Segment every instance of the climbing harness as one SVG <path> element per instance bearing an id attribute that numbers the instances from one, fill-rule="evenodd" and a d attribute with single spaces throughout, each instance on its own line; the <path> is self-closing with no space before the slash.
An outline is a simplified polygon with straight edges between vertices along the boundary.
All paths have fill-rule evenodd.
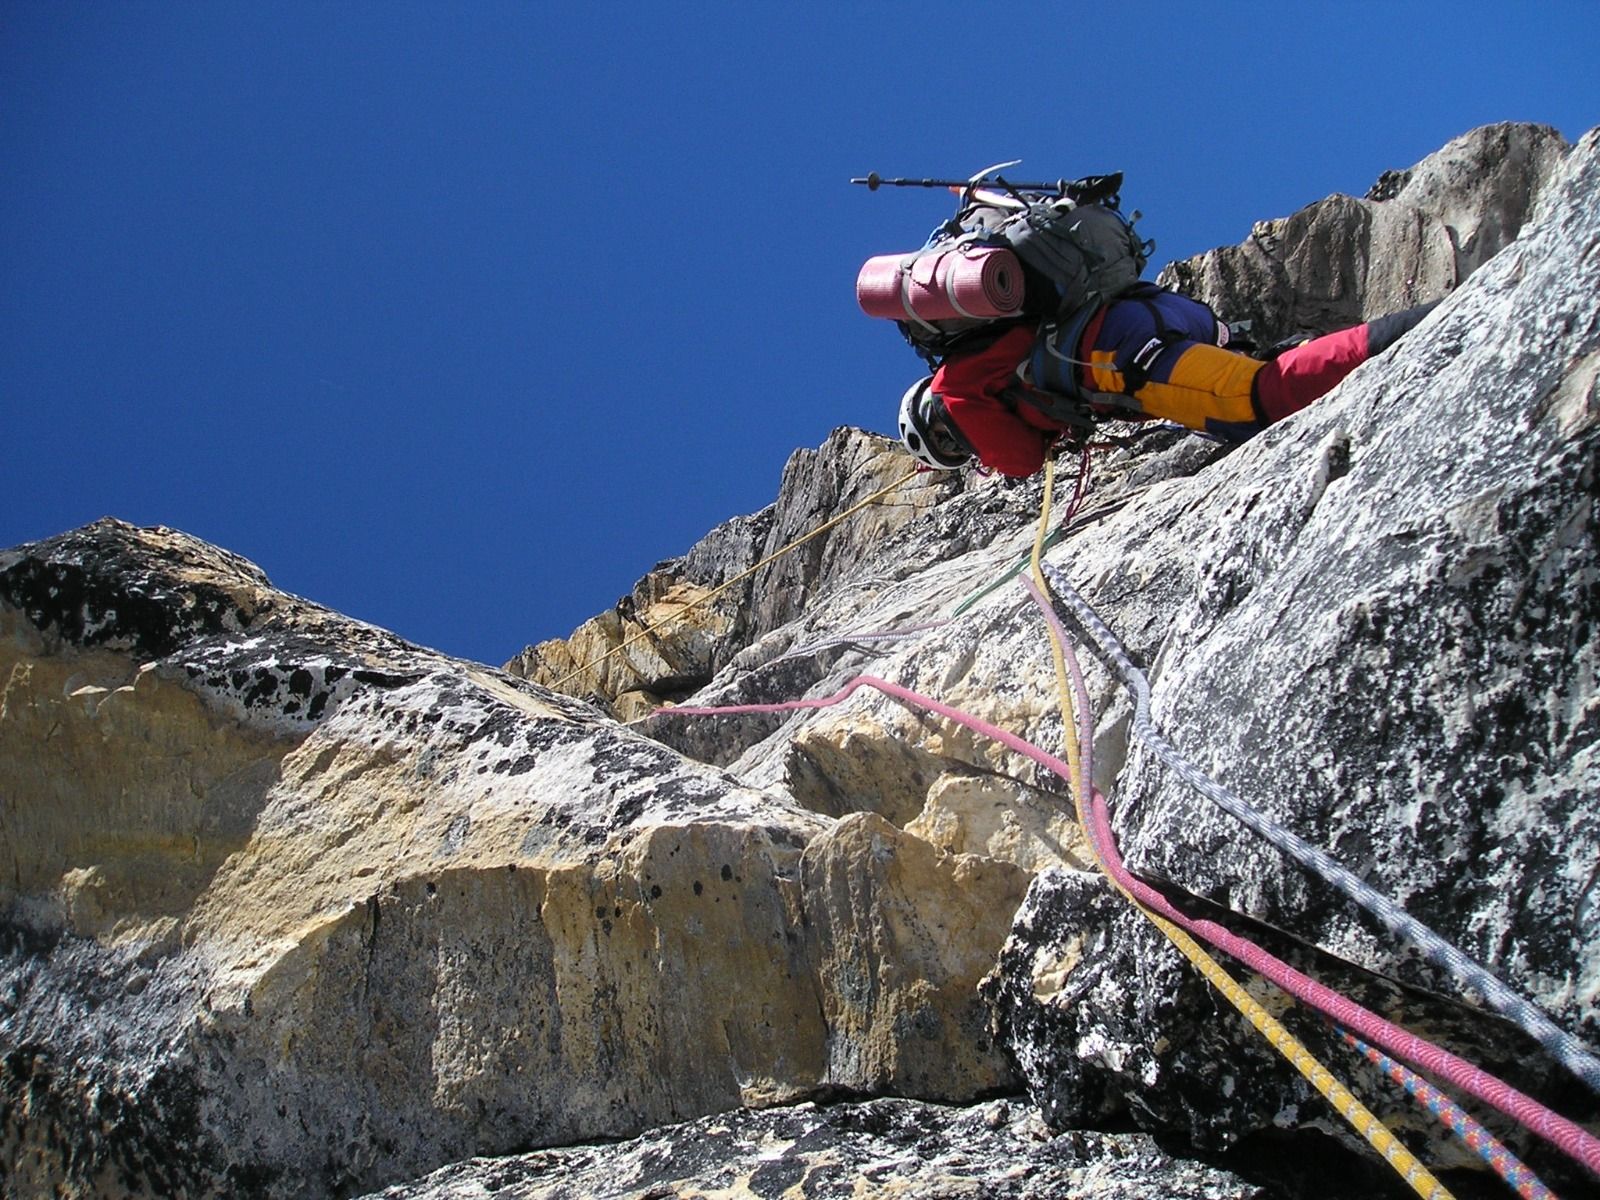
<path id="1" fill-rule="evenodd" d="M 647 625 L 612 649 L 588 663 L 573 670 L 550 685 L 556 691 L 573 679 L 595 668 L 644 638 L 655 635 L 671 623 L 682 618 L 695 609 L 704 605 L 773 562 L 839 524 L 857 512 L 897 490 L 919 474 L 921 470 L 914 470 L 786 545 L 704 595 L 684 604 L 679 610 L 655 625 Z"/>

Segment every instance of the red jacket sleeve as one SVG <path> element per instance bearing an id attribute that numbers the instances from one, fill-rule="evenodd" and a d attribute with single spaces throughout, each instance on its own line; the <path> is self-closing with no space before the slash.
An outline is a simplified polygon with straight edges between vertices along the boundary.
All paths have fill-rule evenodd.
<path id="1" fill-rule="evenodd" d="M 1015 382 L 1015 368 L 1029 354 L 1035 334 L 1033 329 L 1023 326 L 1008 331 L 982 352 L 949 358 L 935 374 L 930 388 L 943 397 L 947 411 L 984 466 L 1008 476 L 1027 476 L 1041 470 L 1053 435 L 1023 420 L 1000 399 L 1001 393 Z"/>

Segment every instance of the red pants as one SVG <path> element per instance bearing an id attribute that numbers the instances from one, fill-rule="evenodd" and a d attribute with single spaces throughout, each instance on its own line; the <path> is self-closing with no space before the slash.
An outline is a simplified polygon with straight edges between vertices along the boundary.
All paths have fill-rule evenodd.
<path id="1" fill-rule="evenodd" d="M 1369 356 L 1368 326 L 1363 324 L 1317 338 L 1292 348 L 1264 366 L 1256 376 L 1255 391 L 1259 410 L 1269 425 L 1307 406 L 1330 391 Z"/>

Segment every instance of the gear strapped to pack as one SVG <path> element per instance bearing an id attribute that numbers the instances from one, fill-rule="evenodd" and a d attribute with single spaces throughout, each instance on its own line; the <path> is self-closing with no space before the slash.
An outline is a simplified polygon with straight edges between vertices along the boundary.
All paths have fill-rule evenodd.
<path id="1" fill-rule="evenodd" d="M 857 298 L 865 312 L 894 319 L 908 342 L 933 370 L 952 352 L 980 349 L 995 336 L 1018 325 L 1059 319 L 1117 297 L 1137 285 L 1155 242 L 1140 239 L 1133 227 L 1139 213 L 1129 217 L 1120 212 L 1121 172 L 1047 184 L 1011 184 L 999 172 L 1015 162 L 989 168 L 965 181 L 857 179 L 873 191 L 882 186 L 945 186 L 958 193 L 958 212 L 934 231 L 921 250 L 902 256 L 878 256 L 868 261 L 857 280 Z M 993 277 L 1006 285 L 990 294 L 997 304 L 979 316 L 941 266 L 986 249 L 1005 251 L 1021 270 L 1022 287 L 996 269 Z M 924 306 L 913 302 L 913 290 Z"/>
<path id="2" fill-rule="evenodd" d="M 1018 164 L 1009 161 L 986 169 L 963 181 L 924 179 L 883 180 L 875 174 L 854 181 L 875 191 L 880 187 L 946 187 L 957 194 L 957 213 L 938 227 L 919 251 L 870 258 L 857 277 L 857 301 L 869 315 L 890 318 L 932 372 L 954 353 L 977 354 L 1017 327 L 1065 331 L 1065 338 L 1038 337 L 1039 344 L 1066 350 L 1062 362 L 1019 363 L 1016 382 L 1001 393 L 1001 402 L 1014 411 L 1027 405 L 1063 428 L 1066 443 L 1084 446 L 1096 429 L 1097 417 L 1076 378 L 1075 347 L 1090 316 L 1106 302 L 1141 290 L 1140 276 L 1155 246 L 1133 231 L 1138 212 L 1126 217 L 1120 210 L 1121 172 L 1043 183 L 1012 183 L 1000 173 Z M 909 389 L 902 403 L 899 424 L 902 441 L 924 465 L 947 470 L 973 457 L 972 449 L 924 381 Z"/>

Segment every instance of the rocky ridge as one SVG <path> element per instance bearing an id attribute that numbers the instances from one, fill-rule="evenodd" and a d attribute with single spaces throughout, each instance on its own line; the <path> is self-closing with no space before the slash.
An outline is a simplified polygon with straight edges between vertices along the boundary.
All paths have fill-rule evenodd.
<path id="1" fill-rule="evenodd" d="M 1383 1195 L 1390 1186 L 1309 1091 L 1092 874 L 1057 780 L 951 724 L 863 690 L 842 707 L 798 715 L 634 719 L 665 698 L 720 703 L 824 696 L 867 669 L 1058 749 L 1053 676 L 1037 615 L 1015 585 L 986 591 L 1031 545 L 1040 483 L 918 477 L 676 625 L 666 618 L 905 473 L 906 460 L 882 439 L 845 430 L 791 461 L 776 505 L 720 528 L 566 643 L 531 648 L 501 672 L 445 658 L 275 590 L 252 565 L 180 534 L 108 522 L 0 554 L 0 834 L 13 869 L 1 885 L 0 1137 L 7 1193 L 345 1195 L 393 1184 L 392 1196 L 1009 1195 Z M 1267 292 L 1252 264 L 1270 241 L 1275 300 L 1254 317 L 1266 329 L 1390 307 L 1381 270 L 1404 270 L 1410 299 L 1456 292 L 1423 326 L 1325 401 L 1230 455 L 1205 440 L 1159 429 L 1100 459 L 1081 515 L 1051 554 L 1151 671 L 1157 719 L 1202 766 L 1405 901 L 1592 1045 L 1600 1041 L 1593 912 L 1598 847 L 1595 485 L 1599 148 L 1592 134 L 1569 152 L 1548 129 L 1507 125 L 1474 132 L 1357 202 L 1335 197 L 1239 247 L 1167 271 L 1234 318 Z M 1172 894 L 1596 1127 L 1597 1104 L 1523 1038 L 1184 790 L 1129 736 L 1129 701 L 1092 659 L 1097 773 L 1132 865 Z M 1296 1028 L 1467 1195 L 1486 1194 L 1463 1158 L 1305 1021 Z M 1499 1125 L 1555 1185 L 1595 1183 Z M 442 1163 L 603 1139 L 637 1140 L 461 1164 L 406 1185 Z M 659 628 L 602 664 L 587 666 L 648 624 Z"/>

